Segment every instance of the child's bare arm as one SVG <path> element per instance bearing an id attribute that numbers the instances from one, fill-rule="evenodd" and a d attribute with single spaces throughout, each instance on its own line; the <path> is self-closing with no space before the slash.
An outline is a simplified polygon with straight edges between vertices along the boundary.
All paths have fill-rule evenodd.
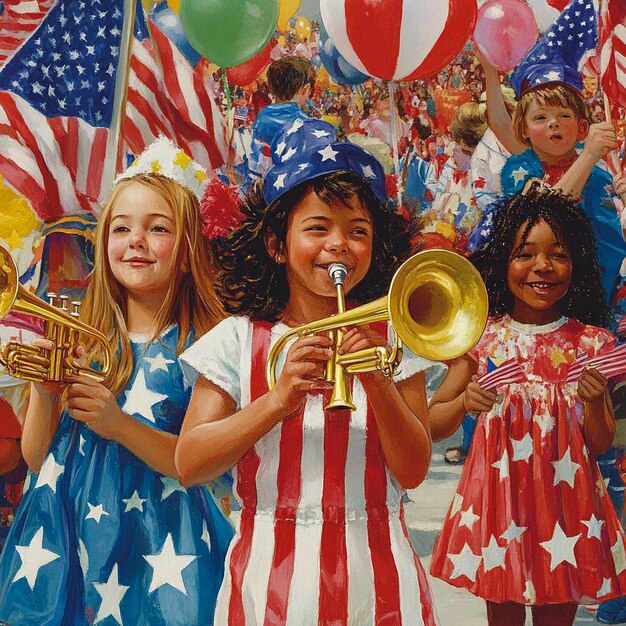
<path id="1" fill-rule="evenodd" d="M 433 397 L 430 403 L 428 414 L 433 441 L 439 441 L 449 436 L 455 432 L 465 415 L 469 412 L 476 413 L 490 410 L 496 400 L 496 394 L 483 389 L 476 383 L 472 381 L 477 369 L 476 362 L 465 354 L 452 362 L 441 385 Z"/>
<path id="2" fill-rule="evenodd" d="M 517 139 L 514 133 L 511 118 L 506 108 L 503 94 L 502 94 L 498 71 L 495 67 L 490 64 L 481 56 L 477 55 L 480 61 L 484 71 L 487 101 L 487 113 L 489 126 L 493 131 L 504 148 L 511 154 L 518 154 L 523 152 L 529 148 Z"/>
<path id="3" fill-rule="evenodd" d="M 554 187 L 577 199 L 581 196 L 585 185 L 594 166 L 612 150 L 617 147 L 617 138 L 613 124 L 606 122 L 591 125 L 583 150 L 576 160 Z"/>
<path id="4" fill-rule="evenodd" d="M 583 433 L 586 444 L 590 451 L 595 454 L 602 454 L 611 446 L 616 430 L 614 413 L 608 390 L 608 380 L 595 369 L 588 369 L 583 372 L 578 384 L 578 394 L 584 404 L 584 412 Z"/>

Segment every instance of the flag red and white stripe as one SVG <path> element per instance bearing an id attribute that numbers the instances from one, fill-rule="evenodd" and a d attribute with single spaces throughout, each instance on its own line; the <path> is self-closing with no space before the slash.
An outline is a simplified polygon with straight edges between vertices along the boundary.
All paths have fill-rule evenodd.
<path id="1" fill-rule="evenodd" d="M 493 389 L 503 385 L 515 383 L 520 383 L 525 381 L 526 377 L 519 363 L 516 359 L 509 359 L 503 363 L 494 370 L 485 374 L 475 381 L 484 389 Z"/>
<path id="2" fill-rule="evenodd" d="M 600 19 L 599 32 L 600 82 L 603 91 L 614 105 L 626 107 L 626 3 L 622 0 L 603 0 L 606 4 L 602 7 Z"/>
<path id="3" fill-rule="evenodd" d="M 56 0 L 4 0 L 4 11 L 0 17 L 0 66 L 8 59 L 24 40 L 28 38 L 37 27 Z"/>
<path id="4" fill-rule="evenodd" d="M 123 129 L 124 138 L 130 151 L 137 154 L 161 134 L 171 139 L 198 162 L 209 170 L 219 167 L 226 161 L 227 148 L 223 118 L 204 79 L 202 65 L 193 68 L 167 36 L 151 21 L 152 41 L 134 42 L 131 61 L 127 97 L 126 117 Z"/>
<path id="5" fill-rule="evenodd" d="M 609 379 L 620 374 L 626 373 L 626 344 L 622 344 L 603 354 L 592 358 L 582 357 L 577 359 L 570 368 L 566 380 L 568 382 L 574 382 L 578 380 L 585 369 L 594 368 L 604 376 Z"/>

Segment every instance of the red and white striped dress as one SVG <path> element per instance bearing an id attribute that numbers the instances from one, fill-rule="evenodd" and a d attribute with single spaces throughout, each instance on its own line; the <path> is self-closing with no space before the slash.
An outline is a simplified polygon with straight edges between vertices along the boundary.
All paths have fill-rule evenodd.
<path id="1" fill-rule="evenodd" d="M 626 595 L 626 539 L 594 457 L 587 448 L 583 435 L 583 406 L 576 393 L 577 382 L 565 383 L 570 366 L 581 352 L 592 358 L 613 348 L 615 339 L 608 331 L 565 318 L 546 325 L 520 324 L 506 316 L 491 322 L 473 352 L 479 363 L 478 375 L 486 374 L 488 358 L 497 364 L 517 358 L 527 380 L 498 388 L 500 395 L 490 413 L 481 413 L 459 485 L 432 554 L 431 574 L 491 602 L 514 602 L 530 605 L 573 603 L 587 604 Z"/>
<path id="2" fill-rule="evenodd" d="M 300 626 L 435 625 L 434 613 L 426 575 L 409 541 L 401 499 L 403 492 L 386 467 L 376 426 L 362 387 L 356 379 L 352 388 L 356 412 L 325 412 L 323 395 L 309 395 L 302 412 L 280 422 L 251 448 L 236 465 L 236 491 L 243 504 L 240 526 L 226 558 L 226 573 L 218 598 L 215 621 L 219 626 L 287 625 Z M 182 360 L 231 395 L 240 408 L 266 392 L 265 367 L 269 348 L 288 328 L 282 324 L 253 323 L 243 316 L 225 319 L 184 353 Z M 403 360 L 401 378 L 406 378 L 425 368 L 424 360 L 409 357 Z"/>

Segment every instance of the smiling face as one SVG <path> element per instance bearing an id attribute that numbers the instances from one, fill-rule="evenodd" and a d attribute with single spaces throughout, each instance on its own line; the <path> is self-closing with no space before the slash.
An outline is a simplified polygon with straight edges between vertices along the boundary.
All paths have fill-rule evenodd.
<path id="1" fill-rule="evenodd" d="M 530 143 L 533 150 L 542 161 L 551 164 L 555 163 L 564 158 L 573 154 L 576 143 L 584 138 L 589 127 L 586 121 L 578 118 L 572 109 L 568 107 L 549 105 L 537 99 L 530 102 L 524 118 L 524 132 Z"/>
<path id="2" fill-rule="evenodd" d="M 507 276 L 507 284 L 514 298 L 513 319 L 523 323 L 545 324 L 557 320 L 561 315 L 556 303 L 568 292 L 572 274 L 572 262 L 569 249 L 557 237 L 552 229 L 544 220 L 540 220 L 530 230 L 525 240 L 522 239 L 527 223 L 522 224 L 516 235 L 513 253 L 510 258 Z"/>
<path id="3" fill-rule="evenodd" d="M 120 191 L 112 208 L 109 225 L 107 251 L 109 264 L 114 277 L 129 294 L 137 296 L 165 297 L 175 265 L 176 229 L 173 213 L 167 201 L 159 194 L 138 182 L 131 182 Z"/>
<path id="4" fill-rule="evenodd" d="M 285 245 L 285 253 L 278 253 L 278 260 L 285 263 L 290 291 L 290 301 L 319 302 L 321 298 L 336 301 L 336 289 L 328 274 L 328 266 L 333 263 L 343 263 L 349 270 L 343 286 L 346 294 L 366 276 L 371 262 L 374 229 L 371 216 L 355 195 L 348 200 L 349 207 L 342 204 L 328 205 L 317 197 L 314 192 L 309 191 L 289 214 Z"/>

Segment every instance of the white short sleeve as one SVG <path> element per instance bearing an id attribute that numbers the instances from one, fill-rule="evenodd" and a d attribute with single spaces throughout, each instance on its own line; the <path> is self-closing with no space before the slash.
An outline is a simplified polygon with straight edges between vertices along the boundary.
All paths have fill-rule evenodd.
<path id="1" fill-rule="evenodd" d="M 407 346 L 403 345 L 403 354 L 402 359 L 393 377 L 394 382 L 400 382 L 409 378 L 419 372 L 427 369 L 433 366 L 435 362 L 429 360 L 414 354 Z M 390 346 L 393 339 L 393 333 L 391 325 L 390 323 L 388 326 L 388 335 L 390 342 Z"/>
<path id="2" fill-rule="evenodd" d="M 236 402 L 238 408 L 241 408 L 241 356 L 242 346 L 246 346 L 250 325 L 248 318 L 242 317 L 231 317 L 222 321 L 181 354 L 180 360 L 186 380 L 193 386 L 200 374 L 222 389 Z"/>

